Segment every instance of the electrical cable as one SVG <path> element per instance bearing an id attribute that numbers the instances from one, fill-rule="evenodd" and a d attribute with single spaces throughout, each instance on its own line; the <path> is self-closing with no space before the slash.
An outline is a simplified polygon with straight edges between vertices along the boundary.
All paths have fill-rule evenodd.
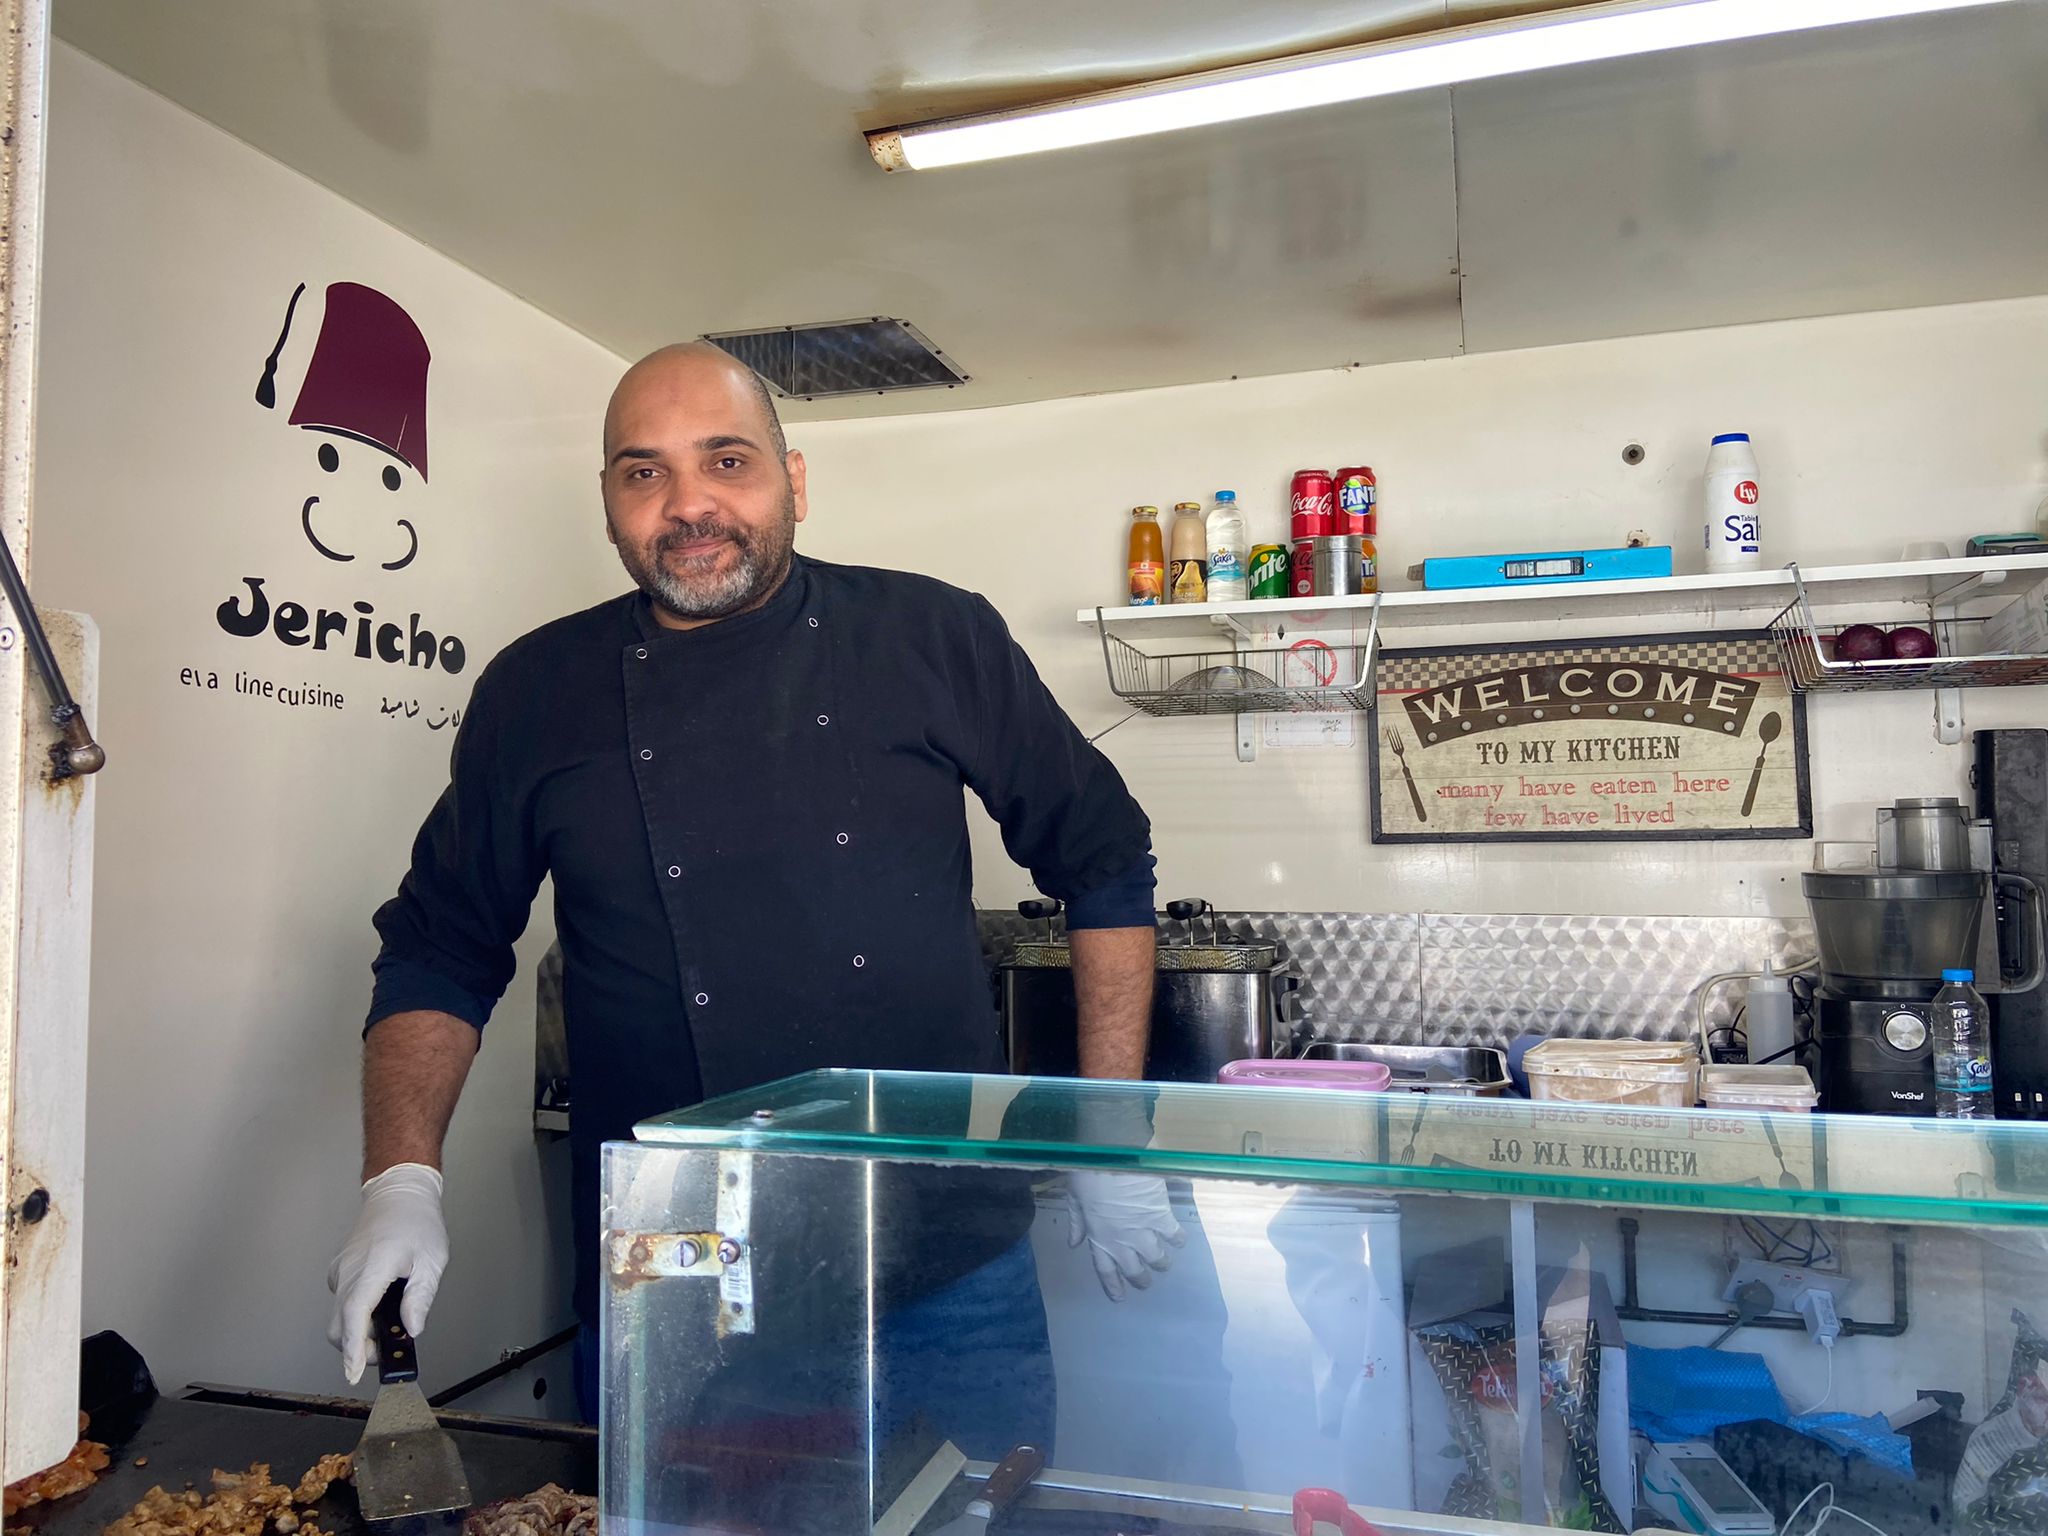
<path id="1" fill-rule="evenodd" d="M 1747 981 L 1758 972 L 1744 971 L 1718 974 L 1709 977 L 1700 983 L 1694 994 L 1695 1006 L 1695 1028 L 1703 1061 L 1712 1062 L 1712 1042 L 1706 1019 L 1708 999 L 1719 986 L 1736 981 Z"/>
<path id="2" fill-rule="evenodd" d="M 1873 1523 L 1836 1503 L 1833 1483 L 1824 1481 L 1816 1486 L 1798 1503 L 1779 1529 L 1779 1536 L 1816 1536 L 1831 1516 L 1838 1515 L 1862 1527 L 1876 1536 L 1890 1536 Z M 1795 1533 L 1794 1526 L 1799 1517 L 1813 1500 L 1824 1493 L 1827 1499 L 1812 1522 L 1803 1532 Z"/>
<path id="3" fill-rule="evenodd" d="M 1823 1227 L 1818 1222 L 1808 1221 L 1807 1225 L 1810 1233 L 1813 1246 L 1808 1264 L 1815 1266 L 1823 1265 L 1837 1262 L 1837 1254 Z"/>
<path id="4" fill-rule="evenodd" d="M 1805 1221 L 1807 1240 L 1804 1247 L 1798 1246 L 1792 1234 L 1796 1228 L 1781 1232 L 1759 1217 L 1743 1215 L 1737 1218 L 1737 1228 L 1756 1250 L 1764 1263 L 1789 1263 L 1807 1267 L 1834 1260 L 1834 1252 L 1817 1223 Z"/>
<path id="5" fill-rule="evenodd" d="M 1834 1389 L 1834 1350 L 1831 1341 L 1823 1340 L 1823 1345 L 1827 1358 L 1825 1391 L 1820 1399 L 1808 1408 L 1796 1412 L 1795 1417 L 1804 1417 L 1819 1412 L 1831 1400 Z"/>

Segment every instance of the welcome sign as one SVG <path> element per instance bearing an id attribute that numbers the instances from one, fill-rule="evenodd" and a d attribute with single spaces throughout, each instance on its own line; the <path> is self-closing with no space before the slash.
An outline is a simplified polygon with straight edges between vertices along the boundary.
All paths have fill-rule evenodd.
<path id="1" fill-rule="evenodd" d="M 1812 831 L 1804 700 L 1788 687 L 1775 643 L 1766 632 L 1582 642 L 1559 648 L 1487 647 L 1385 653 L 1377 679 L 1379 707 L 1372 743 L 1374 842 L 1613 839 L 1806 838 Z"/>

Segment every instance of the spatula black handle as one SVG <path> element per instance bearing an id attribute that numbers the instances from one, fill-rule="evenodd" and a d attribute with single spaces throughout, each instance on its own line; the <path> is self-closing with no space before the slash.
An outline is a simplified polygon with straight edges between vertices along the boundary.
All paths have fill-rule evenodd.
<path id="1" fill-rule="evenodd" d="M 372 1315 L 373 1335 L 376 1345 L 379 1383 L 386 1384 L 417 1381 L 419 1375 L 414 1342 L 401 1320 L 400 1311 L 407 1281 L 400 1279 L 392 1283 L 374 1309 Z"/>

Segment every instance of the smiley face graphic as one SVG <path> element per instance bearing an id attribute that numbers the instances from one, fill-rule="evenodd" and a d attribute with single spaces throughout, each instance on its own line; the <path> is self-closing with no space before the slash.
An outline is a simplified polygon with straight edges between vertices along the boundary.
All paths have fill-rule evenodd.
<path id="1" fill-rule="evenodd" d="M 347 488 L 347 518 L 337 516 L 335 504 L 345 498 L 315 492 L 304 499 L 300 516 L 302 530 L 311 547 L 327 559 L 345 563 L 358 558 L 353 548 L 366 535 L 356 530 L 385 522 L 368 503 L 402 494 L 407 485 L 404 469 L 377 445 L 362 443 L 340 434 L 322 432 L 314 457 L 322 476 L 337 477 L 329 484 Z M 394 552 L 395 558 L 378 562 L 388 572 L 404 569 L 417 557 L 420 542 L 414 523 L 404 516 L 389 519 L 392 534 L 375 553 Z M 316 511 L 325 500 L 331 510 L 319 515 L 329 531 L 326 540 L 316 528 Z"/>

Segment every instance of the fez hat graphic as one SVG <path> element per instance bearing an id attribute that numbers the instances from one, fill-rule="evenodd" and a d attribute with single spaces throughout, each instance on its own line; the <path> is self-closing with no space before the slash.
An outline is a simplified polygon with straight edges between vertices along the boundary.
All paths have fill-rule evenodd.
<path id="1" fill-rule="evenodd" d="M 300 391 L 287 420 L 293 425 L 336 433 L 376 446 L 411 467 L 424 481 L 428 478 L 426 388 L 431 355 L 423 334 L 408 313 L 387 295 L 361 284 L 344 282 L 328 285 L 322 325 Z M 255 393 L 264 408 L 275 408 L 275 371 L 305 284 L 295 289 L 282 328 Z"/>

